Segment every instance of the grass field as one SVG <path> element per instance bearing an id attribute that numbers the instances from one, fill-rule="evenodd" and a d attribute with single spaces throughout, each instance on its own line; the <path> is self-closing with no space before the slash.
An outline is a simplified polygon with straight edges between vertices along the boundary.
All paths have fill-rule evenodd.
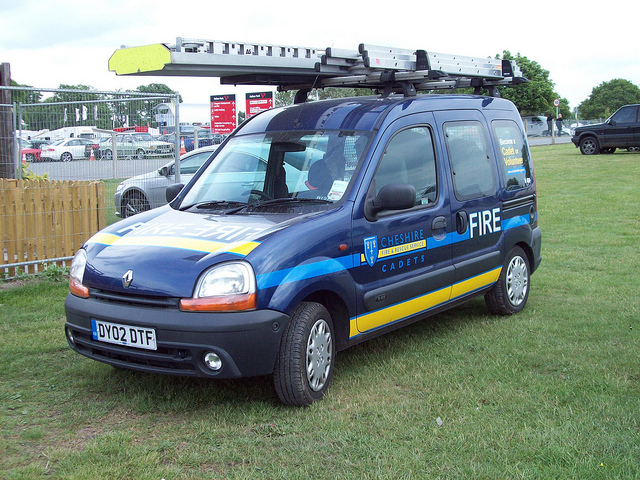
<path id="1" fill-rule="evenodd" d="M 65 282 L 41 281 L 0 289 L 0 478 L 105 479 L 423 479 L 640 479 L 640 177 L 640 154 L 621 153 L 584 157 L 571 145 L 533 148 L 539 198 L 539 216 L 543 234 L 543 264 L 533 276 L 528 308 L 514 317 L 490 317 L 482 299 L 338 354 L 332 386 L 324 400 L 302 410 L 280 406 L 268 378 L 217 382 L 124 372 L 82 357 L 69 350 L 63 333 Z"/>

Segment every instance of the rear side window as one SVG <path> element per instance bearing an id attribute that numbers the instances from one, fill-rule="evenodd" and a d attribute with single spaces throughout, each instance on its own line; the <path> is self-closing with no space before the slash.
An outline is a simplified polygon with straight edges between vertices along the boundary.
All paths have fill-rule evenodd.
<path id="1" fill-rule="evenodd" d="M 400 131 L 391 139 L 384 152 L 374 178 L 376 191 L 376 195 L 383 186 L 390 184 L 410 184 L 414 186 L 416 191 L 416 205 L 425 205 L 435 202 L 437 194 L 436 164 L 431 130 L 425 126 L 417 126 Z"/>
<path id="2" fill-rule="evenodd" d="M 459 200 L 466 200 L 494 195 L 496 191 L 496 183 L 494 170 L 491 160 L 484 128 L 481 123 L 473 121 L 465 121 L 463 122 L 449 122 L 444 124 L 444 128 L 450 165 L 452 172 L 455 196 Z"/>
<path id="3" fill-rule="evenodd" d="M 524 136 L 516 123 L 509 120 L 494 120 L 492 124 L 497 143 L 504 181 L 507 190 L 512 190 L 524 188 L 530 185 L 532 181 L 531 162 L 528 147 L 524 140 Z"/>

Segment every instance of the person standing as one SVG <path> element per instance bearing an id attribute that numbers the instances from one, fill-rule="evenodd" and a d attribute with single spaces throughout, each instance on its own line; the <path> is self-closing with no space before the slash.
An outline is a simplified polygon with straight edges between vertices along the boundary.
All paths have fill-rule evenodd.
<path id="1" fill-rule="evenodd" d="M 563 127 L 562 122 L 563 122 L 561 113 L 559 113 L 557 118 L 556 120 L 556 124 L 558 132 L 558 136 L 562 135 L 562 131 Z"/>
<path id="2" fill-rule="evenodd" d="M 547 130 L 546 135 L 550 136 L 552 135 L 553 123 L 553 117 L 552 113 L 549 113 L 547 117 Z"/>

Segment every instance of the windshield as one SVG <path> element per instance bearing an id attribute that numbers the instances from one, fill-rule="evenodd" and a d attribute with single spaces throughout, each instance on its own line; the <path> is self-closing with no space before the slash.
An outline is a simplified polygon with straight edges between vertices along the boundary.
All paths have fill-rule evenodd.
<path id="1" fill-rule="evenodd" d="M 321 131 L 317 132 L 284 132 L 241 136 L 232 138 L 219 153 L 190 189 L 179 207 L 185 209 L 197 206 L 204 208 L 208 205 L 219 206 L 223 201 L 225 205 L 247 205 L 257 208 L 265 208 L 272 205 L 313 203 L 331 204 L 339 201 L 345 194 L 372 134 L 368 132 Z"/>
<path id="2" fill-rule="evenodd" d="M 155 141 L 156 139 L 148 133 L 138 133 L 132 135 L 135 141 Z"/>

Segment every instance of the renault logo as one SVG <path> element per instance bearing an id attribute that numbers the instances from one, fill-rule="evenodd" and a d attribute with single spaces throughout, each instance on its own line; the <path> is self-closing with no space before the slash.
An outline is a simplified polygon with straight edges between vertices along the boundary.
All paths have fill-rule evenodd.
<path id="1" fill-rule="evenodd" d="M 123 286 L 128 289 L 133 279 L 133 270 L 129 270 L 123 275 L 122 280 Z"/>

